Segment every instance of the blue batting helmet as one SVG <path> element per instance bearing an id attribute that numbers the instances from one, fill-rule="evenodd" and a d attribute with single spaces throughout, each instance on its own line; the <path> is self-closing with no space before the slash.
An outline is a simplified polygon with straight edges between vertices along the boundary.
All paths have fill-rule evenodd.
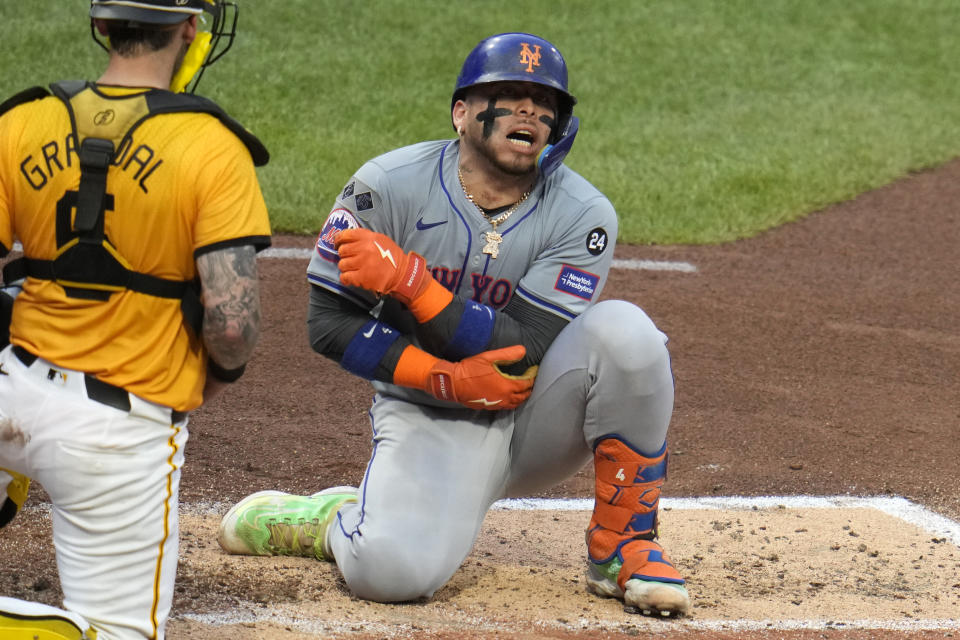
<path id="1" fill-rule="evenodd" d="M 557 125 L 554 130 L 553 138 L 557 138 L 567 129 L 576 99 L 568 92 L 567 67 L 563 57 L 556 47 L 546 40 L 532 34 L 513 32 L 494 35 L 482 40 L 470 53 L 465 60 L 457 79 L 450 108 L 466 94 L 467 89 L 480 84 L 507 81 L 532 82 L 550 87 L 557 91 L 558 99 Z"/>

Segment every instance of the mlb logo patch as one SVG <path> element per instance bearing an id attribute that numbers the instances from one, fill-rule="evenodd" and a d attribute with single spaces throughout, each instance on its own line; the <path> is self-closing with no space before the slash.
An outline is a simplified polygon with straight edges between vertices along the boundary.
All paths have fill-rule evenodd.
<path id="1" fill-rule="evenodd" d="M 343 208 L 337 208 L 330 213 L 320 233 L 316 243 L 316 251 L 323 258 L 332 262 L 337 262 L 339 257 L 334 244 L 334 237 L 338 232 L 348 228 L 358 228 L 359 224 L 350 211 Z"/>
<path id="2" fill-rule="evenodd" d="M 564 264 L 555 284 L 555 289 L 586 300 L 591 300 L 595 294 L 599 281 L 599 276 L 576 268 L 569 265 Z"/>

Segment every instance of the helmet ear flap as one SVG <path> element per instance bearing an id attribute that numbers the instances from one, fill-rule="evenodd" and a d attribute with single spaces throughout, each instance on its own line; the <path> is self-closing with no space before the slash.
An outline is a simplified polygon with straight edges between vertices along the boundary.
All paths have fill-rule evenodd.
<path id="1" fill-rule="evenodd" d="M 170 90 L 174 92 L 188 91 L 194 92 L 206 68 L 218 60 L 231 48 L 236 36 L 239 9 L 236 3 L 217 0 L 203 0 L 204 13 L 198 17 L 198 21 L 209 28 L 199 29 L 171 83 Z"/>
<path id="2" fill-rule="evenodd" d="M 189 47 L 171 82 L 170 91 L 177 93 L 183 92 L 189 83 L 203 66 L 212 46 L 212 33 L 203 31 L 198 31 L 194 40 Z"/>
<path id="3" fill-rule="evenodd" d="M 571 115 L 563 128 L 558 125 L 557 130 L 556 141 L 549 144 L 542 150 L 537 160 L 537 166 L 542 176 L 547 177 L 559 167 L 570 150 L 579 128 L 579 118 Z"/>
<path id="4" fill-rule="evenodd" d="M 570 96 L 558 91 L 557 122 L 551 135 L 549 142 L 552 144 L 556 144 L 568 134 L 571 127 L 571 121 L 576 119 L 572 114 L 575 101 Z M 574 127 L 574 134 L 579 125 L 579 120 Z"/>

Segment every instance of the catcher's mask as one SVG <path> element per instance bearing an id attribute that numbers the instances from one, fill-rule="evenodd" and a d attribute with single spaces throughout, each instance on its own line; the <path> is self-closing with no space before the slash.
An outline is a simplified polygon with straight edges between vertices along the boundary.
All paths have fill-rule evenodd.
<path id="1" fill-rule="evenodd" d="M 170 90 L 174 92 L 194 92 L 205 69 L 216 61 L 230 49 L 235 38 L 238 16 L 238 7 L 235 3 L 222 0 L 90 0 L 91 33 L 95 43 L 109 51 L 108 44 L 99 38 L 93 20 L 98 19 L 120 21 L 132 28 L 161 28 L 179 23 L 193 16 L 198 16 L 198 28 L 196 37 L 190 46 L 172 80 Z"/>
<path id="2" fill-rule="evenodd" d="M 463 99 L 469 88 L 486 83 L 506 81 L 533 82 L 556 90 L 558 101 L 557 121 L 550 138 L 538 161 L 541 171 L 546 174 L 558 167 L 571 146 L 578 129 L 579 121 L 572 113 L 577 99 L 568 92 L 567 67 L 564 59 L 558 49 L 545 39 L 528 33 L 510 32 L 491 36 L 481 41 L 467 56 L 456 81 L 451 103 L 451 110 L 457 101 Z"/>

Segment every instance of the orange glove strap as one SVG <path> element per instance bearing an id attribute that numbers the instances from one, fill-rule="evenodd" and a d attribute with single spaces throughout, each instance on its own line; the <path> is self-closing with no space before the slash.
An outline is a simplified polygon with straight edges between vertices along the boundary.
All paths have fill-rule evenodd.
<path id="1" fill-rule="evenodd" d="M 455 393 L 453 382 L 456 364 L 445 360 L 438 360 L 429 373 L 429 378 L 427 391 L 435 397 L 439 399 L 455 402 L 460 402 Z"/>
<path id="2" fill-rule="evenodd" d="M 393 383 L 401 386 L 422 389 L 426 387 L 429 374 L 434 365 L 438 362 L 438 358 L 412 345 L 408 345 L 401 354 L 393 374 Z"/>
<path id="3" fill-rule="evenodd" d="M 387 292 L 396 297 L 405 304 L 408 304 L 411 300 L 420 296 L 425 288 L 427 279 L 432 279 L 427 270 L 427 264 L 425 258 L 415 252 L 411 252 L 400 257 L 400 269 L 396 272 L 397 280 Z M 398 251 L 403 252 L 399 247 Z"/>
<path id="4" fill-rule="evenodd" d="M 426 285 L 418 296 L 410 300 L 407 306 L 418 322 L 422 324 L 432 319 L 448 306 L 453 299 L 453 294 L 428 274 Z"/>

